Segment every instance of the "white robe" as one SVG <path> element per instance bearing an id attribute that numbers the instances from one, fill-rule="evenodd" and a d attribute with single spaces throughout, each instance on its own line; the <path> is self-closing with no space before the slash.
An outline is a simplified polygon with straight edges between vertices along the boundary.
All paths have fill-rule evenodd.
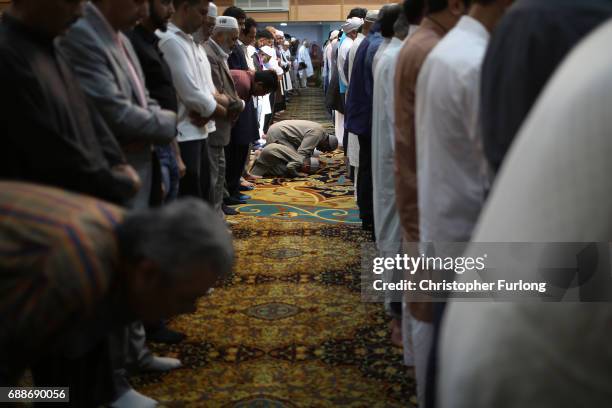
<path id="1" fill-rule="evenodd" d="M 612 145 L 610 107 L 612 103 L 612 53 L 603 51 L 609 48 L 612 41 L 612 22 L 608 22 L 580 43 L 567 57 L 550 80 L 521 128 L 505 160 L 475 231 L 473 242 L 612 242 L 612 191 L 610 184 Z M 612 303 L 556 303 L 460 302 L 449 302 L 441 331 L 437 404 L 441 407 L 468 408 L 504 408 L 527 407 L 550 408 L 578 406 L 585 407 L 609 407 L 612 400 Z M 607 252 L 605 262 L 610 265 Z"/>
<path id="2" fill-rule="evenodd" d="M 306 64 L 306 74 L 307 78 L 308 78 L 314 75 L 314 71 L 311 59 L 309 54 L 309 50 L 302 44 L 299 48 L 297 58 L 298 67 L 300 63 L 303 62 Z"/>
<path id="3" fill-rule="evenodd" d="M 348 159 L 351 166 L 358 168 L 359 166 L 359 153 L 360 149 L 358 137 L 355 133 L 349 132 L 348 135 Z M 350 49 L 348 54 L 349 68 L 348 75 L 349 73 L 348 83 L 349 85 L 352 75 L 353 65 L 357 50 L 361 44 L 366 37 L 362 34 L 360 32 L 353 42 Z M 355 175 L 355 188 L 357 184 L 357 178 Z M 346 94 L 348 99 L 348 87 Z"/>

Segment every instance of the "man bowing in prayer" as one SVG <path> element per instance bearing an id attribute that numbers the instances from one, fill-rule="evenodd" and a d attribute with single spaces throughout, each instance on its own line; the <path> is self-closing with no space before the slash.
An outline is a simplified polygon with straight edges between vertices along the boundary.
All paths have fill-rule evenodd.
<path id="1" fill-rule="evenodd" d="M 315 149 L 327 152 L 335 150 L 338 145 L 336 137 L 327 133 L 319 123 L 302 120 L 286 120 L 271 126 L 266 137 L 267 144 L 256 161 L 252 170 L 253 174 L 264 176 L 278 176 L 295 177 L 300 172 L 309 173 L 314 169 L 308 165 L 318 164 L 316 160 L 310 161 Z"/>

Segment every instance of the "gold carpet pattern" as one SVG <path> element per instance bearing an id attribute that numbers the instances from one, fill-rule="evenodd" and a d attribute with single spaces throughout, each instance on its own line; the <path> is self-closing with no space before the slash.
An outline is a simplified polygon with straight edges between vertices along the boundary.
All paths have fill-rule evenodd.
<path id="1" fill-rule="evenodd" d="M 262 180 L 253 195 L 255 203 L 240 207 L 242 214 L 231 218 L 239 222 L 232 229 L 237 257 L 234 271 L 208 296 L 200 299 L 196 313 L 175 318 L 169 326 L 187 334 L 186 342 L 173 346 L 151 344 L 152 349 L 161 355 L 176 356 L 184 362 L 184 368 L 169 373 L 144 375 L 134 379 L 134 384 L 139 391 L 160 401 L 163 407 L 410 407 L 415 405 L 414 374 L 402 364 L 402 351 L 390 344 L 387 318 L 381 304 L 361 303 L 360 298 L 360 246 L 370 240 L 357 223 L 352 189 L 342 173 L 338 153 L 327 156 L 333 175 L 322 173 L 304 179 L 290 180 Z M 292 99 L 285 114 L 289 118 L 316 120 L 330 128 L 330 121 L 323 108 L 323 97 L 320 89 L 308 89 Z M 256 211 L 257 205 L 275 207 L 269 214 Z M 330 211 L 311 215 L 322 209 Z"/>

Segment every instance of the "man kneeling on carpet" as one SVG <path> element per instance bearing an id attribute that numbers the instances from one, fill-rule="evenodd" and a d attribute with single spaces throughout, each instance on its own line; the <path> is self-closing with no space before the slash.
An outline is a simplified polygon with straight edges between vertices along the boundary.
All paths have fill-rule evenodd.
<path id="1" fill-rule="evenodd" d="M 36 386 L 70 386 L 70 406 L 81 407 L 99 406 L 127 396 L 119 395 L 113 380 L 112 332 L 135 320 L 152 321 L 195 310 L 197 298 L 205 295 L 221 276 L 229 272 L 233 262 L 232 240 L 223 222 L 207 204 L 198 199 L 183 199 L 160 208 L 125 213 L 120 208 L 91 197 L 66 192 L 59 189 L 24 183 L 0 182 L 0 275 L 0 386 L 15 386 L 26 368 L 30 368 Z M 155 405 L 155 401 L 145 397 L 147 404 L 140 398 L 138 407 Z"/>
<path id="2" fill-rule="evenodd" d="M 333 135 L 327 133 L 321 125 L 315 122 L 303 120 L 286 120 L 275 124 L 270 127 L 266 136 L 266 145 L 260 153 L 253 166 L 251 173 L 255 175 L 277 177 L 297 177 L 301 173 L 311 174 L 318 170 L 319 164 L 318 159 L 314 158 L 315 148 L 324 152 L 334 151 L 338 146 L 337 138 Z"/>

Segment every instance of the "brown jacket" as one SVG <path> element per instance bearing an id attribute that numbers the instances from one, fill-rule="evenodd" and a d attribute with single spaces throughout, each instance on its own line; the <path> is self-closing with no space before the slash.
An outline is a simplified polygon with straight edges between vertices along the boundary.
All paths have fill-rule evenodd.
<path id="1" fill-rule="evenodd" d="M 218 93 L 226 95 L 230 100 L 230 102 L 241 100 L 236 91 L 234 82 L 227 63 L 227 59 L 224 59 L 220 52 L 218 45 L 212 43 L 212 39 L 202 44 L 210 63 L 213 82 Z M 227 119 L 215 119 L 216 131 L 209 135 L 209 142 L 211 146 L 225 146 L 229 144 L 231 136 L 231 131 L 233 124 Z"/>
<path id="2" fill-rule="evenodd" d="M 418 76 L 421 68 L 428 55 L 445 34 L 444 29 L 426 17 L 419 28 L 407 41 L 402 48 L 399 55 L 396 69 L 395 82 L 396 95 L 395 100 L 395 170 L 396 200 L 405 242 L 419 242 L 419 222 L 416 165 L 415 112 L 415 94 Z M 410 302 L 410 310 L 412 315 L 420 321 L 432 321 L 432 309 L 430 303 L 418 303 Z"/>

